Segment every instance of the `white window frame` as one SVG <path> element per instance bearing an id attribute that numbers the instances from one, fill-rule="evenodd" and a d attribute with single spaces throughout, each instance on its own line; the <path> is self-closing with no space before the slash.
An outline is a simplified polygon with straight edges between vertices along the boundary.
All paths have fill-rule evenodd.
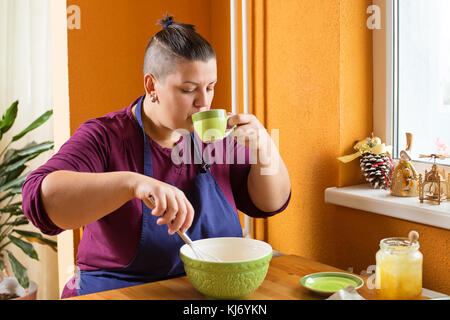
<path id="1" fill-rule="evenodd" d="M 393 13 L 398 12 L 394 6 L 400 0 L 373 0 L 373 4 L 380 7 L 383 19 L 382 28 L 373 30 L 373 124 L 374 134 L 382 139 L 388 145 L 392 145 L 394 137 L 394 102 L 396 98 L 396 93 L 393 89 L 397 85 L 394 73 L 395 68 L 394 53 L 397 49 L 393 31 L 394 26 Z M 367 184 L 354 186 L 327 188 L 325 192 L 325 202 L 338 205 L 392 217 L 404 220 L 450 230 L 450 201 L 445 201 L 438 206 L 427 202 L 420 203 L 417 197 L 410 198 L 406 197 L 394 197 L 384 190 L 376 190 Z M 415 167 L 418 172 L 423 174 L 425 170 L 430 170 L 431 164 L 422 162 L 413 161 Z M 446 172 L 450 172 L 450 166 L 439 165 L 439 169 L 445 168 Z"/>
<path id="2" fill-rule="evenodd" d="M 389 145 L 393 145 L 393 158 L 398 159 L 395 153 L 394 145 L 398 145 L 398 141 L 400 137 L 396 137 L 397 115 L 396 102 L 398 98 L 398 94 L 395 88 L 398 87 L 397 62 L 398 42 L 397 35 L 394 31 L 397 27 L 395 24 L 394 14 L 398 13 L 398 0 L 374 0 L 372 4 L 380 6 L 383 20 L 381 29 L 373 31 L 373 122 L 374 134 L 379 137 Z M 423 174 L 426 170 L 430 170 L 431 166 L 430 162 L 420 161 L 412 161 L 418 172 Z M 450 172 L 450 166 L 437 163 L 439 170 L 445 169 L 446 173 Z"/>

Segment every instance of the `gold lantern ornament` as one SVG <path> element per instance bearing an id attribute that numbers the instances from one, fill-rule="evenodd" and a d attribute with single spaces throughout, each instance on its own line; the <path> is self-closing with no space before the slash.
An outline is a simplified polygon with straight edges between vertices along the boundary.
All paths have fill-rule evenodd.
<path id="1" fill-rule="evenodd" d="M 429 155 L 419 155 L 419 158 L 432 158 L 434 162 L 430 171 L 425 170 L 424 178 L 421 173 L 419 176 L 419 198 L 421 203 L 426 200 L 439 204 L 446 200 L 450 200 L 450 174 L 446 177 L 445 169 L 439 171 L 436 163 L 436 159 L 445 160 L 446 158 L 450 158 L 450 156 L 446 155 L 431 154 Z"/>

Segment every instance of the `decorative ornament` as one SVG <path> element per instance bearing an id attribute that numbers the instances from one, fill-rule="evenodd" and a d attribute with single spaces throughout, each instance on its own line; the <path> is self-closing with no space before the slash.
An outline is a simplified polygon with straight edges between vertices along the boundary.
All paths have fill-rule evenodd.
<path id="1" fill-rule="evenodd" d="M 421 203 L 426 200 L 439 204 L 446 200 L 450 200 L 450 174 L 446 177 L 445 169 L 439 171 L 436 163 L 436 159 L 444 160 L 450 157 L 449 155 L 429 154 L 431 155 L 419 155 L 419 158 L 432 158 L 434 162 L 430 171 L 425 170 L 424 179 L 420 173 L 419 176 L 419 198 Z"/>
<path id="2" fill-rule="evenodd" d="M 360 161 L 360 165 L 366 179 L 372 186 L 373 188 L 384 189 L 389 189 L 391 182 L 392 173 L 394 168 L 390 154 L 391 147 L 386 147 L 379 137 L 374 137 L 372 132 L 372 136 L 359 141 L 358 141 L 353 148 L 358 152 L 345 156 L 339 157 L 338 160 L 344 163 L 350 162 L 359 157 L 361 157 Z"/>
<path id="3" fill-rule="evenodd" d="M 412 141 L 412 133 L 406 133 L 407 145 L 406 149 L 400 152 L 400 160 L 397 166 L 394 170 L 392 177 L 391 185 L 390 189 L 393 196 L 404 197 L 414 197 L 418 196 L 418 176 L 417 172 L 411 162 L 411 158 L 409 154 L 411 149 Z"/>

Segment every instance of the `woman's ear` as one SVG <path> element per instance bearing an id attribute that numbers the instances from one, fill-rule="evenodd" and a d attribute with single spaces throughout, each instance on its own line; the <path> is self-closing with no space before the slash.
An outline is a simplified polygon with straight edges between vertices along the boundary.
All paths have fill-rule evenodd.
<path id="1" fill-rule="evenodd" d="M 156 80 L 154 76 L 150 74 L 146 74 L 144 77 L 144 85 L 146 93 L 149 95 L 153 92 L 155 91 L 155 86 Z"/>

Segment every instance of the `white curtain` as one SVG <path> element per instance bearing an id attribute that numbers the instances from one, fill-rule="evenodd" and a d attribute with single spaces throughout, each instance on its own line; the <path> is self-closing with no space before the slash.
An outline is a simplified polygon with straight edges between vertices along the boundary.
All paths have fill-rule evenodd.
<path id="1" fill-rule="evenodd" d="M 15 100 L 19 100 L 19 110 L 16 122 L 9 136 L 19 131 L 47 110 L 51 109 L 52 102 L 50 61 L 49 18 L 49 0 L 0 0 L 0 109 L 1 115 Z M 53 134 L 51 120 L 28 137 L 24 137 L 21 145 L 37 139 L 51 140 Z"/>
<path id="2" fill-rule="evenodd" d="M 52 108 L 52 96 L 50 44 L 50 15 L 49 0 L 0 0 L 0 118 L 14 101 L 19 100 L 19 107 L 15 124 L 0 142 L 1 151 L 10 140 L 12 136 L 18 133 L 46 111 Z M 36 282 L 38 286 L 38 299 L 58 299 L 57 256 L 48 246 L 34 245 L 39 257 L 39 261 L 31 259 L 15 246 L 8 246 L 15 256 L 28 270 L 30 280 Z M 45 124 L 11 145 L 12 148 L 19 148 L 33 141 L 38 143 L 53 140 L 53 122 L 51 118 Z M 29 170 L 33 170 L 46 161 L 51 155 L 53 151 L 49 151 L 30 162 Z M 38 231 L 30 224 L 26 229 L 32 231 Z"/>

